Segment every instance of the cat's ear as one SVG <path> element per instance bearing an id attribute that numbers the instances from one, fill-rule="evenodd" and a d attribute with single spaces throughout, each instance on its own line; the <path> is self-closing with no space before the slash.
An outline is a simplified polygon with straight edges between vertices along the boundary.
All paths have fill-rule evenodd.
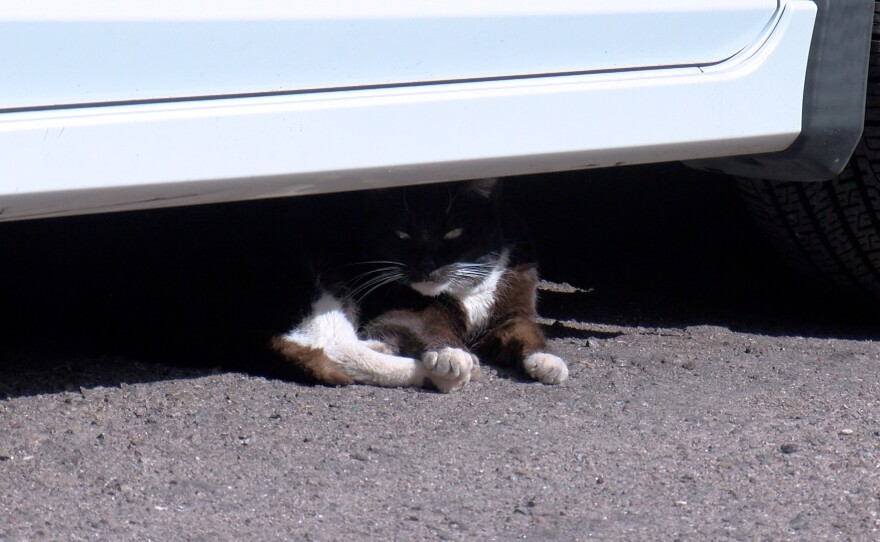
<path id="1" fill-rule="evenodd" d="M 474 180 L 468 182 L 467 191 L 488 199 L 493 199 L 497 194 L 499 190 L 500 182 L 498 178 L 487 178 Z"/>

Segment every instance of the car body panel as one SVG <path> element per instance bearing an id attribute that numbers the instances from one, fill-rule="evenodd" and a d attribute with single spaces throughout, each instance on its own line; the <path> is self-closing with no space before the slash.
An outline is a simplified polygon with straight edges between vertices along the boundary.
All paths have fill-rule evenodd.
<path id="1" fill-rule="evenodd" d="M 503 78 L 682 65 L 702 66 L 722 62 L 755 42 L 778 10 L 777 0 L 650 1 L 558 0 L 539 2 L 498 0 L 429 2 L 360 2 L 351 0 L 331 2 L 265 0 L 255 4 L 244 2 L 212 2 L 207 10 L 200 2 L 159 1 L 110 3 L 78 0 L 47 4 L 30 0 L 4 5 L 0 21 L 0 110 L 250 95 Z"/>
<path id="2" fill-rule="evenodd" d="M 753 153 L 785 149 L 801 132 L 801 99 L 816 7 L 807 0 L 783 1 L 755 41 L 721 62 L 700 66 L 672 66 L 466 81 L 228 97 L 208 100 L 141 102 L 84 107 L 4 112 L 0 116 L 0 218 L 6 220 L 360 189 L 405 184 Z"/>

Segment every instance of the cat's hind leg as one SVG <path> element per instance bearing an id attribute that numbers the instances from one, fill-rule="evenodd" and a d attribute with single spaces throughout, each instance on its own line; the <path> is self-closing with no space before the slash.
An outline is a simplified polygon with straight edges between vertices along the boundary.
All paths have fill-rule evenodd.
<path id="1" fill-rule="evenodd" d="M 357 336 L 353 319 L 340 301 L 330 294 L 325 294 L 313 303 L 311 314 L 287 334 L 275 336 L 270 345 L 279 354 L 306 374 L 321 382 L 333 385 L 359 383 L 393 387 L 423 386 L 428 376 L 428 372 L 420 361 L 377 351 L 377 345 L 370 341 L 362 341 Z"/>
<path id="2" fill-rule="evenodd" d="M 269 346 L 287 362 L 293 365 L 305 376 L 320 383 L 331 385 L 344 385 L 353 384 L 354 380 L 320 348 L 316 348 L 287 339 L 282 336 L 274 336 Z"/>

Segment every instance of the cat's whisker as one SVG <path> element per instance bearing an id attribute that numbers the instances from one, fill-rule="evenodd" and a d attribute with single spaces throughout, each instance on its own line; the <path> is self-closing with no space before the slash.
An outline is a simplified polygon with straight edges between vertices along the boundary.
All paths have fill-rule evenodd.
<path id="1" fill-rule="evenodd" d="M 358 277 L 378 272 L 383 271 L 394 270 L 398 270 L 402 268 L 398 266 L 385 266 L 387 267 L 382 267 L 373 269 L 366 271 L 360 275 L 358 275 Z"/>
<path id="2" fill-rule="evenodd" d="M 395 271 L 401 268 L 394 266 L 388 266 L 384 267 L 373 269 L 366 271 L 354 277 L 352 280 L 356 280 L 369 275 L 381 272 L 391 271 Z"/>
<path id="3" fill-rule="evenodd" d="M 486 279 L 487 279 L 490 273 L 484 272 L 462 272 L 453 272 L 450 276 L 462 282 L 465 282 L 472 285 L 481 282 Z"/>
<path id="4" fill-rule="evenodd" d="M 479 270 L 481 271 L 471 270 L 455 270 L 452 274 L 456 276 L 473 278 L 478 279 L 483 279 L 487 277 L 491 274 L 491 271 L 487 271 Z"/>
<path id="5" fill-rule="evenodd" d="M 400 273 L 394 273 L 382 278 L 386 279 L 378 282 L 370 288 L 365 292 L 361 294 L 357 297 L 357 302 L 359 303 L 374 291 L 379 288 L 383 286 L 397 282 L 406 277 Z"/>
<path id="6" fill-rule="evenodd" d="M 372 277 L 353 288 L 349 293 L 349 297 L 356 299 L 362 299 L 371 292 L 377 288 L 389 283 L 399 281 L 405 278 L 404 274 L 400 272 L 397 268 L 387 268 L 390 269 L 382 272 L 382 273 Z M 361 293 L 365 291 L 367 293 Z"/>
<path id="7" fill-rule="evenodd" d="M 497 266 L 494 264 L 481 264 L 463 263 L 465 264 L 458 263 L 460 264 L 455 264 L 457 269 L 468 270 L 473 270 L 484 271 L 488 272 L 494 269 Z"/>
<path id="8" fill-rule="evenodd" d="M 386 273 L 390 271 L 397 271 L 401 268 L 395 267 L 384 267 L 382 268 L 374 269 L 360 274 L 347 281 L 346 285 L 356 285 L 360 281 L 371 275 L 375 275 L 378 273 Z"/>
<path id="9" fill-rule="evenodd" d="M 363 281 L 356 283 L 348 288 L 351 294 L 356 294 L 362 290 L 371 287 L 372 285 L 385 279 L 389 275 L 386 273 L 382 273 L 381 275 L 375 276 Z"/>
<path id="10" fill-rule="evenodd" d="M 454 264 L 449 268 L 448 279 L 456 288 L 461 289 L 473 288 L 491 277 L 498 269 L 498 263 L 494 255 L 490 255 L 491 260 L 487 262 L 461 262 Z"/>
<path id="11" fill-rule="evenodd" d="M 463 275 L 478 276 L 485 276 L 491 273 L 491 270 L 462 269 L 458 269 L 453 271 L 454 273 Z"/>
<path id="12" fill-rule="evenodd" d="M 394 261 L 388 260 L 370 260 L 364 261 L 346 264 L 342 267 L 348 267 L 358 265 L 381 264 L 390 264 L 397 267 L 402 267 L 405 265 L 401 262 Z"/>
<path id="13" fill-rule="evenodd" d="M 492 262 L 459 262 L 455 265 L 466 266 L 479 266 L 477 267 L 493 266 L 496 264 Z"/>
<path id="14" fill-rule="evenodd" d="M 398 273 L 386 273 L 373 277 L 351 289 L 349 295 L 354 298 L 361 292 L 374 286 L 374 285 L 382 283 L 391 277 L 398 277 Z"/>

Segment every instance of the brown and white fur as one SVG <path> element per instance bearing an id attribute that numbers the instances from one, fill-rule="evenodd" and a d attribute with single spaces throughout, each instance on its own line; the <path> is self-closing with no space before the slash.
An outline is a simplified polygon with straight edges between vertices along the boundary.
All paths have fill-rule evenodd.
<path id="1" fill-rule="evenodd" d="M 498 180 L 487 179 L 465 183 L 411 187 L 381 191 L 366 199 L 368 214 L 378 218 L 361 227 L 360 253 L 356 264 L 331 264 L 319 273 L 319 290 L 308 314 L 288 331 L 274 336 L 270 346 L 283 360 L 319 382 L 336 385 L 358 383 L 386 386 L 433 386 L 446 393 L 460 388 L 479 375 L 480 361 L 520 368 L 525 375 L 546 384 L 559 384 L 569 376 L 565 361 L 549 352 L 539 325 L 535 322 L 538 275 L 532 256 L 524 249 L 525 237 L 500 203 Z M 356 269 L 360 264 L 369 268 L 364 272 Z"/>

